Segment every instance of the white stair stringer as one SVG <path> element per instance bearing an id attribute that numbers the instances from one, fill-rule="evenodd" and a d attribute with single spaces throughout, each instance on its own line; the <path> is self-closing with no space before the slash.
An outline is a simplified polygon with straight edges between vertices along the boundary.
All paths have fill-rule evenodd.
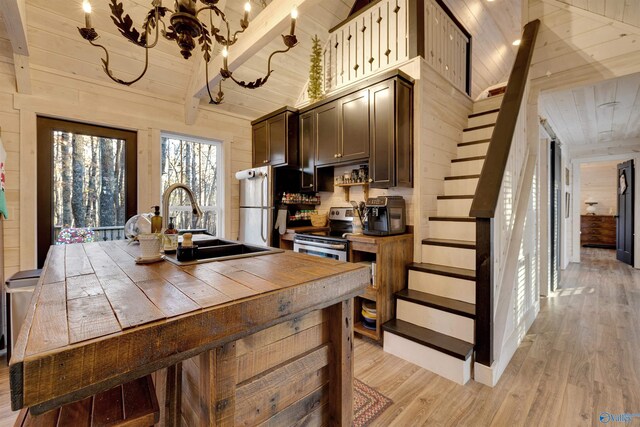
<path id="1" fill-rule="evenodd" d="M 472 356 L 465 360 L 461 360 L 450 356 L 446 354 L 389 332 L 385 330 L 384 335 L 384 351 L 437 374 L 461 385 L 467 384 L 471 377 L 471 372 Z"/>

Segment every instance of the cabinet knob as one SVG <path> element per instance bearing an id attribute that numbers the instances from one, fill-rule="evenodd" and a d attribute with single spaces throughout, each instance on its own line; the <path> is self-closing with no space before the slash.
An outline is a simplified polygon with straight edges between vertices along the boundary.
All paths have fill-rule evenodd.
<path id="1" fill-rule="evenodd" d="M 264 164 L 268 163 L 270 161 L 268 160 L 264 160 L 263 163 Z"/>
<path id="2" fill-rule="evenodd" d="M 373 180 L 374 179 L 370 178 L 368 180 L 369 183 L 373 182 Z"/>
<path id="3" fill-rule="evenodd" d="M 334 158 L 338 158 L 338 154 L 334 154 Z"/>

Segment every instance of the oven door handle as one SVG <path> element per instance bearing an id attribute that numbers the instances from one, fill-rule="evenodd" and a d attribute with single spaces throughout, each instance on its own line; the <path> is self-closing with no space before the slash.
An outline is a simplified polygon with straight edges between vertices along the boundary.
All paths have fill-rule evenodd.
<path id="1" fill-rule="evenodd" d="M 308 246 L 323 248 L 329 249 L 344 250 L 345 246 L 342 244 L 329 244 L 314 242 L 305 241 L 301 240 L 296 240 L 295 243 L 297 243 L 301 245 Z"/>

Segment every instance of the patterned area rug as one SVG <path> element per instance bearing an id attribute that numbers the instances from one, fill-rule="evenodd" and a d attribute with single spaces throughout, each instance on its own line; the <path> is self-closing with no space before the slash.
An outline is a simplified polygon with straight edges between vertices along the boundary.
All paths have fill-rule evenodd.
<path id="1" fill-rule="evenodd" d="M 362 427 L 367 426 L 381 414 L 393 403 L 392 400 L 383 395 L 373 388 L 367 385 L 354 377 L 353 416 L 353 427 Z"/>

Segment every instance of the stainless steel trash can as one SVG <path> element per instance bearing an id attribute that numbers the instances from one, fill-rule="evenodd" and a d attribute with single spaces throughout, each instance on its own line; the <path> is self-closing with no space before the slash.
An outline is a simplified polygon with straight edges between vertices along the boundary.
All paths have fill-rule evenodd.
<path id="1" fill-rule="evenodd" d="M 6 301 L 5 300 L 6 315 L 5 320 L 7 341 L 7 363 L 10 359 L 13 348 L 16 341 L 25 318 L 33 292 L 42 272 L 41 268 L 34 270 L 27 270 L 16 273 L 12 277 L 8 279 L 5 285 Z"/>

